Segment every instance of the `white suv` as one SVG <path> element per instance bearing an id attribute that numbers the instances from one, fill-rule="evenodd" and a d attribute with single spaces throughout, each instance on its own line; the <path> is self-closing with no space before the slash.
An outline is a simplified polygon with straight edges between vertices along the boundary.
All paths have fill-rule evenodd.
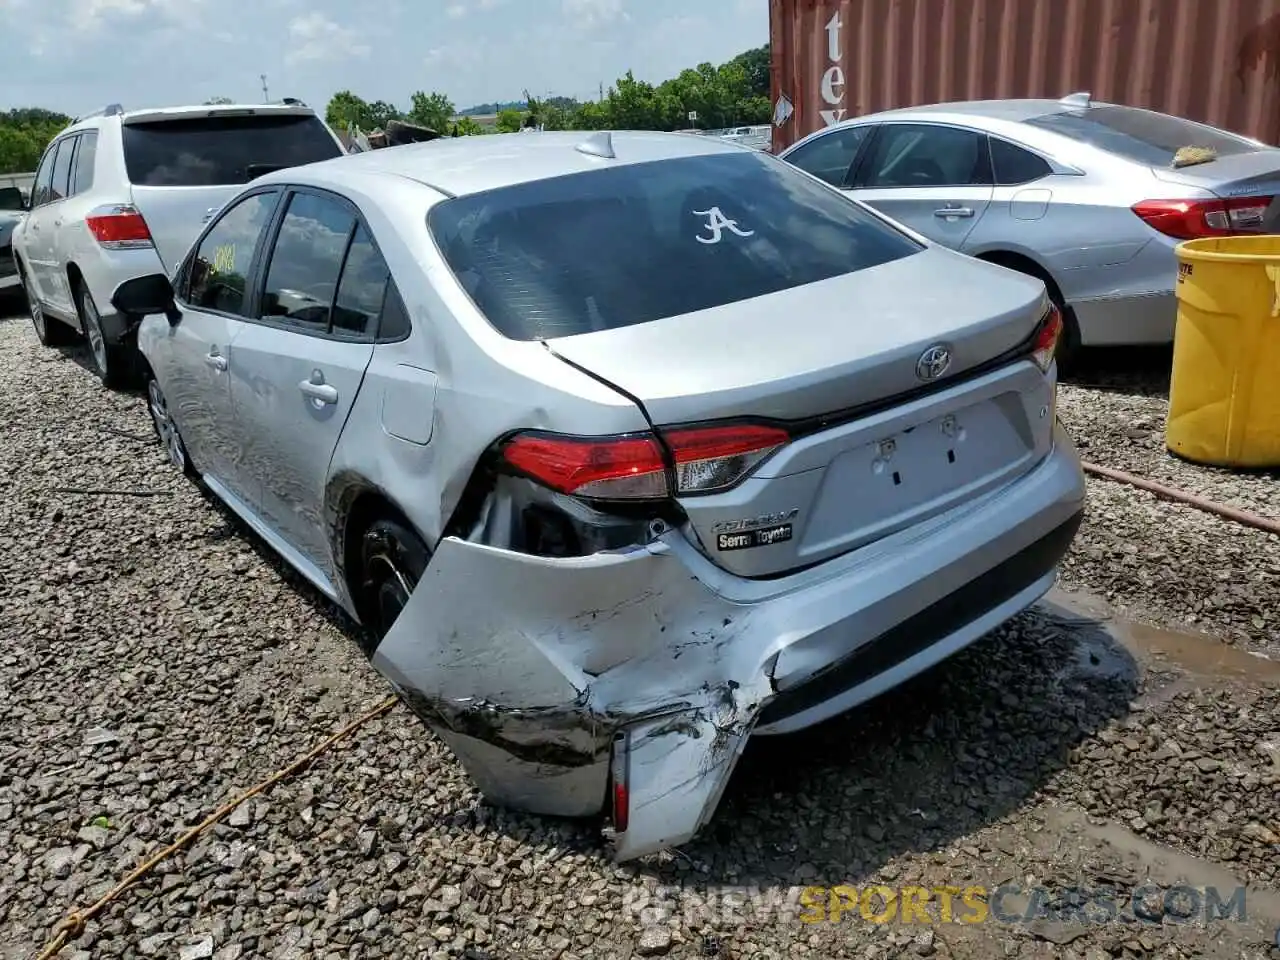
<path id="1" fill-rule="evenodd" d="M 212 214 L 248 180 L 270 171 L 332 158 L 347 153 L 337 137 L 308 106 L 288 99 L 280 104 L 194 106 L 125 112 L 118 104 L 76 120 L 52 141 L 41 160 L 32 190 L 29 213 L 14 230 L 13 250 L 39 340 L 46 345 L 62 344 L 81 332 L 88 341 L 100 378 L 110 387 L 124 382 L 135 372 L 137 318 L 118 316 L 110 306 L 114 290 L 126 280 L 159 272 L 169 274 Z"/>

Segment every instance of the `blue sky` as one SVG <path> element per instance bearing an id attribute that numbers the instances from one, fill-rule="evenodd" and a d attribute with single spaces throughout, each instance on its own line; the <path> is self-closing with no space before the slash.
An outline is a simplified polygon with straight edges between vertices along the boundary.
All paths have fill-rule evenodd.
<path id="1" fill-rule="evenodd" d="M 0 107 L 39 106 L 74 114 L 120 101 L 127 109 L 196 102 L 218 95 L 249 102 L 262 100 L 260 74 L 266 73 L 270 97 L 295 96 L 321 109 L 333 92 L 347 87 L 368 100 L 385 99 L 405 108 L 413 90 L 442 90 L 461 108 L 480 102 L 519 99 L 524 86 L 532 93 L 590 97 L 629 68 L 640 78 L 657 82 L 701 61 L 719 62 L 767 41 L 769 0 L 362 0 L 73 0 L 0 0 L 0 37 L 5 38 Z"/>

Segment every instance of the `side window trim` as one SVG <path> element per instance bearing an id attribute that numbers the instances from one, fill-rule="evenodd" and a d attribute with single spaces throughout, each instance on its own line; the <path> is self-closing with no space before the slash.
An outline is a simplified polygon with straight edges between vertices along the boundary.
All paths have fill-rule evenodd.
<path id="1" fill-rule="evenodd" d="M 886 123 L 876 123 L 870 127 L 867 135 L 851 170 L 847 177 L 847 181 L 852 189 L 864 188 L 869 158 L 872 156 L 885 127 Z"/>
<path id="2" fill-rule="evenodd" d="M 251 284 L 265 237 L 279 212 L 281 188 L 274 183 L 241 194 L 221 209 L 194 241 L 175 276 L 179 281 L 175 289 L 175 299 L 178 305 L 184 308 L 220 316 L 239 321 L 249 321 L 247 317 L 226 311 L 191 304 L 189 297 L 190 268 L 193 260 L 207 237 L 229 213 L 254 196 L 269 194 L 274 195 L 274 205 L 268 227 L 258 239 L 253 255 L 250 274 L 246 279 L 246 294 L 252 289 Z M 250 299 L 246 296 L 246 308 Z"/>
<path id="3" fill-rule="evenodd" d="M 72 150 L 69 162 L 65 199 L 72 199 L 75 195 L 74 190 L 76 179 L 76 165 L 80 147 L 81 137 L 80 133 L 72 136 Z"/>
<path id="4" fill-rule="evenodd" d="M 356 234 L 363 228 L 378 255 L 387 266 L 389 280 L 388 289 L 395 286 L 395 280 L 373 232 L 358 207 L 346 197 L 332 191 L 308 185 L 287 184 L 279 188 L 282 195 L 263 237 L 262 243 L 255 251 L 254 265 L 249 280 L 251 295 L 246 299 L 247 309 L 253 315 L 235 317 L 243 322 L 257 324 L 303 336 L 355 344 L 394 342 L 407 338 L 407 334 L 388 339 L 379 338 L 383 310 L 374 320 L 371 331 L 358 337 L 333 334 L 332 327 L 337 298 L 349 254 Z M 325 330 L 313 330 L 259 316 L 272 254 L 292 197 L 299 194 L 306 194 L 338 202 L 354 217 L 354 223 L 348 234 L 329 309 Z M 384 310 L 387 296 L 384 291 Z"/>
<path id="5" fill-rule="evenodd" d="M 861 152 L 854 182 L 857 188 L 893 190 L 910 189 L 959 189 L 969 187 L 995 186 L 994 166 L 992 161 L 989 135 L 983 131 L 959 124 L 922 120 L 898 120 L 884 122 L 877 125 L 874 132 Z M 978 152 L 978 161 L 982 164 L 986 183 L 943 184 L 920 186 L 879 186 L 869 187 L 866 182 L 869 176 L 868 161 L 874 154 L 873 145 L 884 135 L 887 128 L 904 126 L 927 127 L 953 130 L 968 133 L 981 139 L 983 146 Z"/>

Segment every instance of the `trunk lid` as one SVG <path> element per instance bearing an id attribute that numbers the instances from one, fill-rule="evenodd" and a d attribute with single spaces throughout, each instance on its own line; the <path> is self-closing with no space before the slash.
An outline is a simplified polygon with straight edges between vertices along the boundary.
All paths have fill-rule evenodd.
<path id="1" fill-rule="evenodd" d="M 637 399 L 657 427 L 737 418 L 787 421 L 796 428 L 796 438 L 726 493 L 682 497 L 690 537 L 719 565 L 742 576 L 772 576 L 810 565 L 925 519 L 1024 473 L 1049 450 L 1053 385 L 1032 363 L 1012 363 L 984 369 L 1032 337 L 1048 303 L 1040 281 L 932 246 L 916 255 L 848 275 L 681 317 L 547 341 L 551 350 Z M 944 343 L 952 356 L 950 368 L 933 384 L 917 376 L 917 364 L 929 347 Z"/>
<path id="2" fill-rule="evenodd" d="M 124 157 L 134 203 L 146 221 L 163 264 L 169 271 L 175 268 L 211 214 L 234 196 L 242 185 L 267 172 L 342 156 L 344 151 L 335 137 L 308 107 L 263 105 L 192 108 L 140 112 L 125 116 L 122 127 Z"/>
<path id="3" fill-rule="evenodd" d="M 544 341 L 553 352 L 639 399 L 655 424 L 662 425 L 735 417 L 799 420 L 864 406 L 923 386 L 915 367 L 924 349 L 945 342 L 953 356 L 944 380 L 991 360 L 1021 343 L 1032 333 L 1048 302 L 1041 281 L 934 246 L 914 255 L 854 273 L 699 312 L 641 324 Z"/>

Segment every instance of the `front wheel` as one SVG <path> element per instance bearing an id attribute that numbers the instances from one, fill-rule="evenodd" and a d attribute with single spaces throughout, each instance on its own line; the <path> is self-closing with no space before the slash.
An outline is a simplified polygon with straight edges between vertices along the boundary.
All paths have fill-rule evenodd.
<path id="1" fill-rule="evenodd" d="M 424 572 L 431 554 L 422 540 L 402 523 L 387 517 L 373 521 L 361 539 L 361 557 L 359 611 L 369 637 L 366 653 L 371 654 L 378 643 L 385 637 L 408 603 L 409 598 Z"/>
<path id="2" fill-rule="evenodd" d="M 22 274 L 23 288 L 34 330 L 40 343 L 44 346 L 53 347 L 66 345 L 74 339 L 74 331 L 64 324 L 51 318 L 46 314 L 36 293 L 33 282 L 24 270 Z"/>
<path id="3" fill-rule="evenodd" d="M 176 423 L 171 414 L 163 393 L 157 380 L 152 375 L 147 381 L 147 392 L 148 410 L 157 436 L 170 462 L 189 478 L 194 479 L 198 476 L 192 464 Z"/>

